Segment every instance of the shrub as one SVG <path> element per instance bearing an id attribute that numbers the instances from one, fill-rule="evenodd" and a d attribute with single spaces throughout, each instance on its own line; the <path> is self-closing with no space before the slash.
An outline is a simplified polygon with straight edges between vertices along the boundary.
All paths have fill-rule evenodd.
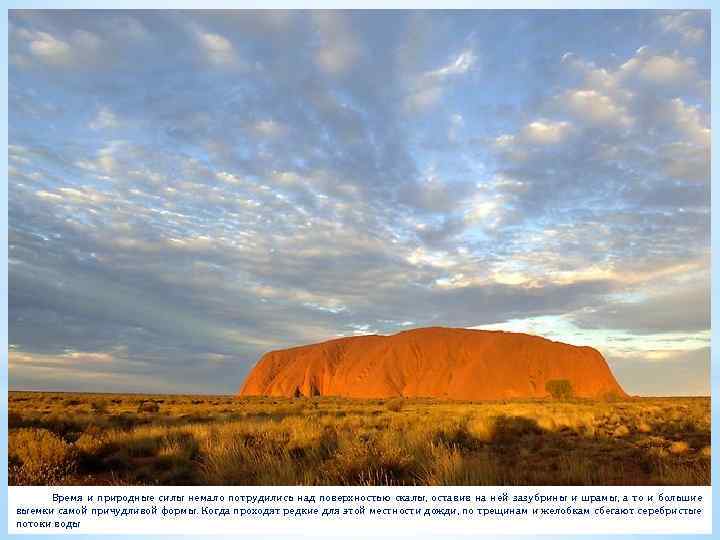
<path id="1" fill-rule="evenodd" d="M 613 433 L 613 437 L 619 438 L 620 437 L 624 437 L 628 435 L 629 435 L 630 431 L 628 427 L 624 425 L 621 424 L 615 429 Z"/>
<path id="2" fill-rule="evenodd" d="M 21 427 L 23 420 L 23 416 L 18 413 L 10 411 L 8 414 L 8 426 L 11 430 L 13 428 Z"/>
<path id="3" fill-rule="evenodd" d="M 94 413 L 105 413 L 107 410 L 107 403 L 103 400 L 96 400 L 91 403 L 91 408 Z"/>
<path id="4" fill-rule="evenodd" d="M 569 380 L 565 379 L 558 379 L 556 380 L 551 380 L 547 381 L 545 388 L 548 393 L 555 399 L 569 399 L 573 393 L 572 386 Z"/>
<path id="5" fill-rule="evenodd" d="M 497 419 L 493 417 L 481 416 L 477 416 L 470 419 L 467 424 L 466 429 L 471 436 L 482 442 L 491 442 L 495 436 Z"/>
<path id="6" fill-rule="evenodd" d="M 155 413 L 159 412 L 160 407 L 157 403 L 151 400 L 141 401 L 138 407 L 138 412 Z"/>
<path id="7" fill-rule="evenodd" d="M 404 404 L 404 400 L 402 397 L 398 397 L 389 400 L 385 406 L 388 411 L 395 412 L 399 412 L 402 408 Z"/>
<path id="8" fill-rule="evenodd" d="M 36 428 L 25 428 L 10 431 L 8 442 L 8 453 L 10 464 L 10 482 L 17 485 L 52 485 L 74 471 L 76 463 L 76 451 L 72 446 L 56 435 L 48 430 Z"/>
<path id="9" fill-rule="evenodd" d="M 521 416 L 513 415 L 501 415 L 495 419 L 495 431 L 493 439 L 498 444 L 507 446 L 520 444 L 521 440 L 527 437 L 542 435 L 544 431 L 538 425 L 535 420 Z"/>
<path id="10" fill-rule="evenodd" d="M 111 432 L 94 424 L 90 424 L 80 436 L 74 441 L 74 445 L 81 453 L 90 454 L 96 454 L 102 447 L 108 443 L 111 437 Z"/>
<path id="11" fill-rule="evenodd" d="M 687 442 L 683 441 L 676 441 L 671 444 L 670 449 L 670 453 L 678 455 L 687 453 L 689 450 L 689 446 Z"/>

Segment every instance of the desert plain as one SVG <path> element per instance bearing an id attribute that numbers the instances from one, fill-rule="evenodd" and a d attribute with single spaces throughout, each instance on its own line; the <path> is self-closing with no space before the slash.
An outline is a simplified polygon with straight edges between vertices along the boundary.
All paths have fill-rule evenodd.
<path id="1" fill-rule="evenodd" d="M 485 401 L 455 401 L 425 398 L 355 399 L 326 396 L 304 397 L 241 397 L 226 395 L 160 395 L 64 393 L 10 391 L 9 396 L 9 485 L 710 485 L 710 399 L 706 397 L 638 398 L 607 399 L 553 398 Z"/>

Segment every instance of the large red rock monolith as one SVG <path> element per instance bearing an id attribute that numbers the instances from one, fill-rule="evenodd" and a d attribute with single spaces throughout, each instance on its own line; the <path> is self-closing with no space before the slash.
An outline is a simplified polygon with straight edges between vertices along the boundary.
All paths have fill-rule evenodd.
<path id="1" fill-rule="evenodd" d="M 615 379 L 602 355 L 591 347 L 570 345 L 535 336 L 507 332 L 433 327 L 409 330 L 390 336 L 371 335 L 341 338 L 325 342 L 270 352 L 263 356 L 248 376 L 239 393 L 243 396 L 261 395 L 294 397 L 301 396 L 340 396 L 356 398 L 423 397 L 463 400 L 487 400 L 546 397 L 546 381 L 566 379 L 571 383 L 574 396 L 596 398 L 608 396 L 628 397 Z"/>

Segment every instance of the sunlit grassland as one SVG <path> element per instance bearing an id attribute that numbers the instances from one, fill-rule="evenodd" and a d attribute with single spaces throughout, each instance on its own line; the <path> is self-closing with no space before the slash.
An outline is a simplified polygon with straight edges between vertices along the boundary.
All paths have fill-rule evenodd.
<path id="1" fill-rule="evenodd" d="M 9 392 L 9 480 L 10 484 L 121 485 L 638 485 L 708 485 L 710 481 L 710 398 L 639 398 L 615 402 L 534 400 L 530 401 L 459 402 L 426 399 L 354 400 L 328 397 L 291 399 L 279 398 L 234 398 L 230 396 L 129 395 Z"/>

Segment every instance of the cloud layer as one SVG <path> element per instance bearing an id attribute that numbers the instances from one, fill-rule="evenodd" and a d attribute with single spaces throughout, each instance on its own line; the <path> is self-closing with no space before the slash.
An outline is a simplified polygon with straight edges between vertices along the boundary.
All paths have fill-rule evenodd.
<path id="1" fill-rule="evenodd" d="M 693 393 L 708 392 L 710 179 L 709 14 L 702 12 L 182 12 L 10 12 L 9 161 L 10 385 L 16 388 L 100 390 L 233 392 L 263 351 L 332 337 L 429 325 L 529 328 L 554 338 L 595 345 L 608 357 L 628 392 Z M 668 384 L 647 385 L 655 375 Z M 678 377 L 661 379 L 671 366 Z"/>

